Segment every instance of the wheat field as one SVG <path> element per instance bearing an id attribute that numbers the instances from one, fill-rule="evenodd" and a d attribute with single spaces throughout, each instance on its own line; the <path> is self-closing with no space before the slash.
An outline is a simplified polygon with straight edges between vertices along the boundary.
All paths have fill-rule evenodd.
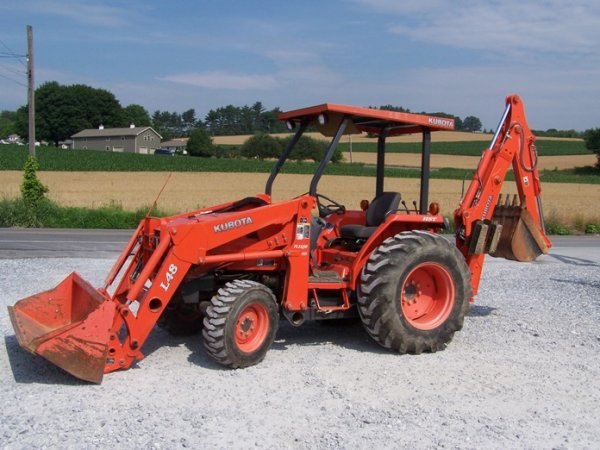
<path id="1" fill-rule="evenodd" d="M 95 207 L 112 204 L 119 204 L 125 209 L 131 210 L 151 205 L 169 174 L 162 172 L 38 172 L 39 177 L 49 188 L 49 198 L 61 205 Z M 160 210 L 172 212 L 182 212 L 254 195 L 263 192 L 268 175 L 263 173 L 178 173 L 173 173 L 158 203 Z M 542 199 L 546 216 L 568 223 L 578 220 L 593 222 L 600 221 L 599 212 L 595 206 L 600 198 L 600 185 L 548 183 L 542 185 Z M 324 176 L 319 185 L 319 192 L 328 196 L 352 209 L 358 209 L 361 199 L 371 199 L 375 189 L 375 179 L 370 177 Z M 430 186 L 430 201 L 439 201 L 443 214 L 451 214 L 458 205 L 461 197 L 462 181 L 432 179 Z M 294 197 L 308 191 L 311 175 L 282 174 L 276 179 L 273 189 L 273 196 L 275 201 Z M 419 179 L 388 178 L 384 189 L 400 192 L 404 200 L 410 205 L 419 199 Z M 1 172 L 0 198 L 18 198 L 22 174 L 18 171 Z M 507 181 L 502 192 L 516 194 L 516 184 Z"/>
<path id="2" fill-rule="evenodd" d="M 452 131 L 437 131 L 431 134 L 431 138 L 432 142 L 453 142 L 476 141 L 490 142 L 493 134 Z M 238 135 L 236 136 L 216 136 L 212 139 L 216 145 L 241 145 L 253 135 Z M 422 135 L 418 133 L 388 137 L 385 142 L 392 143 L 413 143 L 422 141 Z M 364 133 L 362 134 L 346 135 L 342 137 L 341 142 L 351 142 L 355 143 L 368 142 L 375 143 L 378 141 L 374 138 L 370 138 Z M 318 132 L 308 132 L 303 134 L 316 139 L 328 141 L 332 139 Z M 579 141 L 582 139 L 570 138 L 550 138 L 544 137 L 544 139 L 552 140 L 573 141 Z M 289 133 L 276 133 L 271 136 L 284 138 L 289 136 Z"/>
<path id="3" fill-rule="evenodd" d="M 558 170 L 576 167 L 593 166 L 597 163 L 597 158 L 595 154 L 587 155 L 551 156 L 540 157 L 538 161 L 538 170 Z M 449 168 L 474 169 L 479 164 L 480 156 L 462 156 L 439 154 L 433 154 L 431 157 L 431 168 Z M 420 167 L 421 163 L 421 155 L 408 153 L 388 153 L 385 157 L 386 166 L 395 166 Z M 376 164 L 376 153 L 354 152 L 351 156 L 349 152 L 344 152 L 344 161 L 349 162 L 372 164 Z"/>

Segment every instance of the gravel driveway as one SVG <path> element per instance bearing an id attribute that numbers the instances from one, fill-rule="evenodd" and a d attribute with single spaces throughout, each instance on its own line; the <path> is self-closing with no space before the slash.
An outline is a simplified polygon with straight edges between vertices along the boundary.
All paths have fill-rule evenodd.
<path id="1" fill-rule="evenodd" d="M 600 448 L 600 254 L 573 257 L 556 252 L 528 265 L 489 258 L 479 294 L 465 322 L 465 326 L 445 351 L 417 356 L 402 356 L 388 353 L 373 343 L 358 324 L 331 326 L 308 323 L 297 329 L 282 322 L 275 344 L 261 365 L 241 370 L 224 370 L 206 356 L 199 338 L 173 338 L 157 328 L 143 349 L 148 357 L 129 370 L 106 375 L 101 386 L 81 382 L 42 359 L 26 353 L 18 346 L 5 308 L 20 298 L 54 286 L 74 269 L 95 285 L 100 285 L 113 261 L 109 259 L 36 259 L 0 260 L 0 327 L 4 338 L 0 355 L 0 448 L 17 448 L 225 448 L 345 448 Z"/>

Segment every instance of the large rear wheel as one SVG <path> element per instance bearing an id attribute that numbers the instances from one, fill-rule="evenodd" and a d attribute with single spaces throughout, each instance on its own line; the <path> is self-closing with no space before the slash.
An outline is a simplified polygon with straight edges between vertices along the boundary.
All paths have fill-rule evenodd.
<path id="1" fill-rule="evenodd" d="M 279 321 L 278 306 L 274 296 L 270 289 L 259 283 L 247 280 L 236 280 L 225 285 L 211 300 L 211 305 L 207 308 L 203 332 L 204 345 L 211 357 L 221 364 L 233 368 L 247 367 L 262 361 L 274 340 Z"/>
<path id="2" fill-rule="evenodd" d="M 387 239 L 372 254 L 362 270 L 358 296 L 359 313 L 367 332 L 383 347 L 402 353 L 412 353 L 433 352 L 443 349 L 457 331 L 462 327 L 472 293 L 469 270 L 462 255 L 455 246 L 441 236 L 421 231 L 403 232 Z"/>

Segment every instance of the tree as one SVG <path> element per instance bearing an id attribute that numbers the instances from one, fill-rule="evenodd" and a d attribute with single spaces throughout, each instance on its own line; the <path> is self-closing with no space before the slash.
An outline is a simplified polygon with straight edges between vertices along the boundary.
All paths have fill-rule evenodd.
<path id="1" fill-rule="evenodd" d="M 205 125 L 212 135 L 237 135 L 242 134 L 241 117 L 241 113 L 240 109 L 232 105 L 226 105 L 228 106 L 218 108 L 215 110 L 210 110 L 205 117 Z"/>
<path id="2" fill-rule="evenodd" d="M 132 124 L 136 126 L 151 126 L 152 122 L 148 112 L 143 106 L 136 104 L 131 104 L 124 108 L 123 109 L 123 119 L 124 125 L 128 126 Z"/>
<path id="3" fill-rule="evenodd" d="M 410 110 L 406 108 L 400 106 L 396 106 L 389 104 L 385 105 L 383 105 L 378 108 L 378 109 L 383 110 L 385 110 L 397 112 L 410 112 Z"/>
<path id="4" fill-rule="evenodd" d="M 257 158 L 261 159 L 272 158 L 278 158 L 283 148 L 281 141 L 265 133 L 259 133 L 254 135 L 245 141 L 240 150 L 241 156 L 248 158 Z"/>
<path id="5" fill-rule="evenodd" d="M 212 139 L 204 128 L 195 128 L 191 133 L 186 147 L 188 154 L 193 156 L 208 157 L 212 156 L 214 152 L 214 147 Z"/>
<path id="6" fill-rule="evenodd" d="M 16 112 L 10 111 L 4 111 L 0 112 L 0 138 L 5 138 L 12 134 L 16 133 Z"/>
<path id="7" fill-rule="evenodd" d="M 277 120 L 277 116 L 281 111 L 277 108 L 270 111 L 265 110 L 261 102 L 256 102 L 250 106 L 237 107 L 233 105 L 229 105 L 209 111 L 205 117 L 204 122 L 206 127 L 212 135 L 232 135 L 282 132 L 286 131 L 284 123 Z"/>
<path id="8" fill-rule="evenodd" d="M 555 128 L 551 128 L 546 130 L 531 130 L 537 137 L 555 137 L 578 138 L 583 138 L 584 133 L 577 131 L 573 129 L 567 130 L 559 130 Z"/>
<path id="9" fill-rule="evenodd" d="M 175 137 L 188 136 L 194 128 L 202 127 L 201 121 L 197 121 L 195 117 L 195 109 L 190 109 L 181 114 L 176 112 L 172 112 L 156 110 L 152 116 L 152 125 L 157 132 L 163 136 L 163 139 L 168 140 Z"/>
<path id="10" fill-rule="evenodd" d="M 284 122 L 277 119 L 278 115 L 282 112 L 278 107 L 266 112 L 261 114 L 261 121 L 262 131 L 269 133 L 279 133 L 288 132 L 288 131 Z"/>
<path id="11" fill-rule="evenodd" d="M 33 205 L 43 199 L 48 190 L 47 186 L 41 183 L 37 176 L 37 172 L 39 169 L 39 164 L 36 158 L 32 156 L 28 156 L 24 166 L 23 180 L 21 186 L 22 198 L 27 205 Z"/>
<path id="12" fill-rule="evenodd" d="M 477 131 L 481 131 L 482 125 L 480 119 L 474 116 L 467 116 L 464 120 L 463 119 L 462 130 L 467 131 L 473 132 Z"/>
<path id="13" fill-rule="evenodd" d="M 299 139 L 291 153 L 288 159 L 299 161 L 308 160 L 312 160 L 316 162 L 320 162 L 324 156 L 328 146 L 326 142 L 321 140 L 315 139 L 309 136 L 303 135 Z M 330 161 L 334 163 L 341 161 L 343 157 L 341 149 L 338 145 Z M 287 146 L 287 145 L 292 138 L 292 135 L 282 140 L 283 147 Z"/>
<path id="14" fill-rule="evenodd" d="M 193 108 L 183 112 L 181 115 L 182 135 L 189 135 L 190 132 L 199 125 L 202 125 L 196 119 L 195 115 L 195 111 Z"/>
<path id="15" fill-rule="evenodd" d="M 596 166 L 600 170 L 600 128 L 595 128 L 593 129 L 589 129 L 584 132 L 584 140 L 586 148 L 590 150 L 596 154 L 598 159 Z"/>
<path id="16" fill-rule="evenodd" d="M 102 124 L 107 127 L 116 127 L 123 126 L 123 112 L 120 104 L 113 94 L 106 90 L 93 88 L 85 85 L 76 85 L 64 86 L 54 81 L 45 83 L 36 89 L 35 95 L 36 125 L 36 137 L 41 140 L 47 140 L 56 143 L 69 138 L 74 134 L 84 129 L 97 127 Z M 28 125 L 27 106 L 23 106 L 17 110 L 16 124 L 18 133 L 22 136 L 28 136 Z"/>

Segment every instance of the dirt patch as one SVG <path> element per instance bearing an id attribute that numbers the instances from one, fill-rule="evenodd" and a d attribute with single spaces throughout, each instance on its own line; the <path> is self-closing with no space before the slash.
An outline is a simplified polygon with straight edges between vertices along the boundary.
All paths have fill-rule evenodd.
<path id="1" fill-rule="evenodd" d="M 120 204 L 123 208 L 131 210 L 151 205 L 167 177 L 166 173 L 146 172 L 125 173 L 121 172 L 39 172 L 40 179 L 50 188 L 49 197 L 61 205 L 96 207 L 113 203 Z M 267 174 L 232 173 L 174 173 L 158 204 L 161 209 L 174 212 L 187 211 L 264 192 Z M 578 220 L 598 220 L 598 211 L 590 208 L 590 199 L 600 198 L 600 185 L 588 185 L 547 183 L 542 185 L 544 210 L 546 215 L 557 219 L 574 218 Z M 361 199 L 372 198 L 375 188 L 375 179 L 370 177 L 324 176 L 319 185 L 319 191 L 352 209 L 357 209 Z M 430 200 L 440 202 L 443 214 L 451 214 L 459 203 L 463 187 L 461 180 L 431 180 L 430 191 Z M 294 197 L 308 191 L 311 175 L 282 174 L 276 179 L 273 191 L 275 201 Z M 385 190 L 400 192 L 409 206 L 419 199 L 419 179 L 387 178 Z M 3 182 L 0 188 L 0 197 L 13 198 L 18 196 L 22 173 L 15 171 L 1 173 Z M 506 183 L 503 193 L 516 193 L 516 184 Z"/>

